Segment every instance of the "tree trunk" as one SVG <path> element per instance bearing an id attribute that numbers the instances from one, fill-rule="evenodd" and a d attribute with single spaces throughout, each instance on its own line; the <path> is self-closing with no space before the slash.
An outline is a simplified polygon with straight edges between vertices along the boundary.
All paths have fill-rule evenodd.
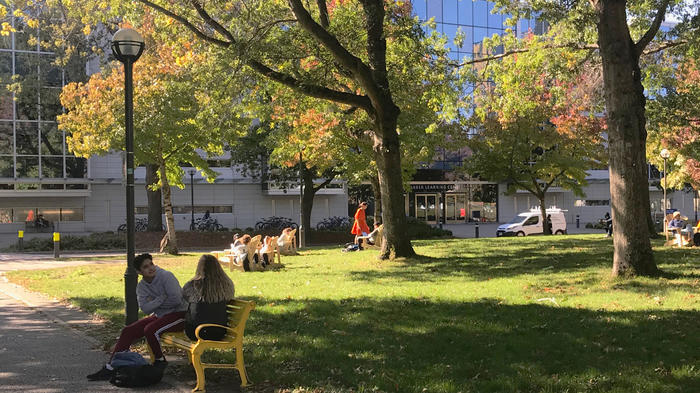
<path id="1" fill-rule="evenodd" d="M 545 195 L 543 194 L 542 196 L 538 195 L 537 197 L 539 201 L 540 205 L 540 209 L 541 213 L 542 221 L 543 234 L 547 235 L 551 235 L 552 234 L 548 224 L 546 208 Z"/>
<path id="2" fill-rule="evenodd" d="M 316 191 L 314 188 L 313 178 L 313 173 L 305 168 L 304 168 L 302 176 L 304 187 L 301 207 L 302 225 L 305 231 L 306 240 L 307 244 L 309 240 L 309 232 L 311 228 L 310 222 L 314 199 Z"/>
<path id="3" fill-rule="evenodd" d="M 382 225 L 382 209 L 381 192 L 380 188 L 378 175 L 370 177 L 370 180 L 374 198 L 374 224 L 378 225 Z"/>
<path id="4" fill-rule="evenodd" d="M 161 253 L 165 249 L 170 254 L 178 254 L 177 241 L 175 231 L 170 187 L 166 175 L 165 163 L 163 161 L 159 167 L 160 179 L 162 184 L 161 188 L 163 192 L 163 197 L 166 219 L 167 231 L 161 244 Z"/>
<path id="5" fill-rule="evenodd" d="M 378 177 L 381 195 L 383 224 L 385 233 L 379 258 L 384 259 L 390 258 L 393 252 L 394 257 L 411 257 L 415 255 L 409 238 L 405 229 L 406 219 L 398 134 L 396 130 L 396 122 L 398 115 L 398 108 L 395 108 L 395 115 L 384 113 L 384 117 L 376 120 L 380 129 L 378 134 L 382 136 L 374 136 L 374 148 L 378 170 Z"/>
<path id="6" fill-rule="evenodd" d="M 163 224 L 162 221 L 162 211 L 161 192 L 160 187 L 152 191 L 151 187 L 155 186 L 158 182 L 157 174 L 158 170 L 158 165 L 150 164 L 146 164 L 146 186 L 148 206 L 148 226 L 147 230 L 153 232 L 158 232 L 162 231 Z"/>
<path id="7" fill-rule="evenodd" d="M 596 9 L 598 16 L 598 38 L 602 60 L 608 127 L 610 186 L 613 226 L 615 231 L 614 238 L 614 255 L 612 275 L 658 275 L 658 269 L 654 261 L 649 238 L 649 228 L 646 217 L 651 217 L 646 155 L 645 103 L 638 56 L 627 25 L 626 2 L 617 0 L 599 0 Z"/>

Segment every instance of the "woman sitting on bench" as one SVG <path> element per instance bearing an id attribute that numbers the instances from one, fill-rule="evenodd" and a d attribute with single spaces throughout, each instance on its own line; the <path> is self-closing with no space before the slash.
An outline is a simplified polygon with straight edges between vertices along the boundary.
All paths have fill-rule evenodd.
<path id="1" fill-rule="evenodd" d="M 195 329 L 202 324 L 215 324 L 226 326 L 228 321 L 227 308 L 227 303 L 234 299 L 234 284 L 213 255 L 202 255 L 199 260 L 194 277 L 183 286 L 183 296 L 188 305 L 187 313 L 185 319 L 185 332 L 191 340 L 196 341 Z M 216 327 L 205 327 L 200 330 L 199 335 L 202 339 L 219 341 L 225 336 L 226 330 Z"/>

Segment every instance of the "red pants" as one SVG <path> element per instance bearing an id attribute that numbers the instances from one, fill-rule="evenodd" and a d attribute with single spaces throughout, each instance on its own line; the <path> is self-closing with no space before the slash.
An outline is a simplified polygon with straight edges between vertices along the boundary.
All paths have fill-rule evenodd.
<path id="1" fill-rule="evenodd" d="M 167 314 L 161 317 L 149 316 L 139 320 L 123 328 L 112 354 L 119 352 L 128 350 L 131 344 L 140 338 L 145 337 L 147 342 L 154 354 L 156 359 L 162 357 L 163 355 L 159 340 L 159 335 L 165 332 L 180 331 L 184 330 L 184 323 L 185 311 Z"/>

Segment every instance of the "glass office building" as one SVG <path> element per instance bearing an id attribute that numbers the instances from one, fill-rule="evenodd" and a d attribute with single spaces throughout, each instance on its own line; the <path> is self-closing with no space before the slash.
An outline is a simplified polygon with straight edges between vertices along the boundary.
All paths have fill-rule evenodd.
<path id="1" fill-rule="evenodd" d="M 455 168 L 461 166 L 463 158 L 469 153 L 467 149 L 455 150 L 442 149 L 437 151 L 434 161 L 425 168 L 419 169 L 411 185 L 411 190 L 406 199 L 406 211 L 408 215 L 430 223 L 456 223 L 473 221 L 486 222 L 498 221 L 498 184 L 467 179 L 463 181 L 450 179 L 449 173 Z M 422 21 L 434 19 L 436 31 L 447 35 L 451 58 L 456 61 L 479 58 L 487 55 L 482 43 L 485 37 L 506 34 L 505 22 L 509 15 L 493 13 L 494 3 L 482 0 L 412 0 L 413 13 Z M 518 23 L 515 29 L 516 34 L 522 34 L 530 30 L 541 30 L 543 26 L 537 26 L 534 20 L 523 20 Z M 460 30 L 465 36 L 462 46 L 457 46 L 453 41 Z M 471 94 L 473 86 L 464 93 Z"/>
<path id="2" fill-rule="evenodd" d="M 59 97 L 62 87 L 73 77 L 85 77 L 84 63 L 74 71 L 74 76 L 65 68 L 54 65 L 56 54 L 43 47 L 40 43 L 52 40 L 37 28 L 26 26 L 23 20 L 8 14 L 5 20 L 17 30 L 6 36 L 0 36 L 0 143 L 0 195 L 6 203 L 0 204 L 0 223 L 28 222 L 41 217 L 50 222 L 67 221 L 83 221 L 82 209 L 64 206 L 59 203 L 17 203 L 6 198 L 11 197 L 38 197 L 50 198 L 85 195 L 89 187 L 87 179 L 87 160 L 75 156 L 66 149 L 66 134 L 58 129 L 56 118 L 62 111 Z"/>

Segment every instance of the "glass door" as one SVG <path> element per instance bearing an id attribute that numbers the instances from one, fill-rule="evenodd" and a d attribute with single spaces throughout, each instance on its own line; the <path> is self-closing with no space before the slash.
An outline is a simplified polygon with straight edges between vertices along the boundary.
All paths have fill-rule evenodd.
<path id="1" fill-rule="evenodd" d="M 437 201 L 438 199 L 436 194 L 415 194 L 415 217 L 420 220 L 433 224 L 437 223 L 438 212 L 437 211 L 438 206 Z"/>
<path id="2" fill-rule="evenodd" d="M 446 204 L 446 208 L 445 212 L 446 218 L 446 222 L 451 223 L 457 223 L 466 221 L 467 213 L 467 206 L 466 201 L 467 199 L 465 194 L 445 194 Z"/>

